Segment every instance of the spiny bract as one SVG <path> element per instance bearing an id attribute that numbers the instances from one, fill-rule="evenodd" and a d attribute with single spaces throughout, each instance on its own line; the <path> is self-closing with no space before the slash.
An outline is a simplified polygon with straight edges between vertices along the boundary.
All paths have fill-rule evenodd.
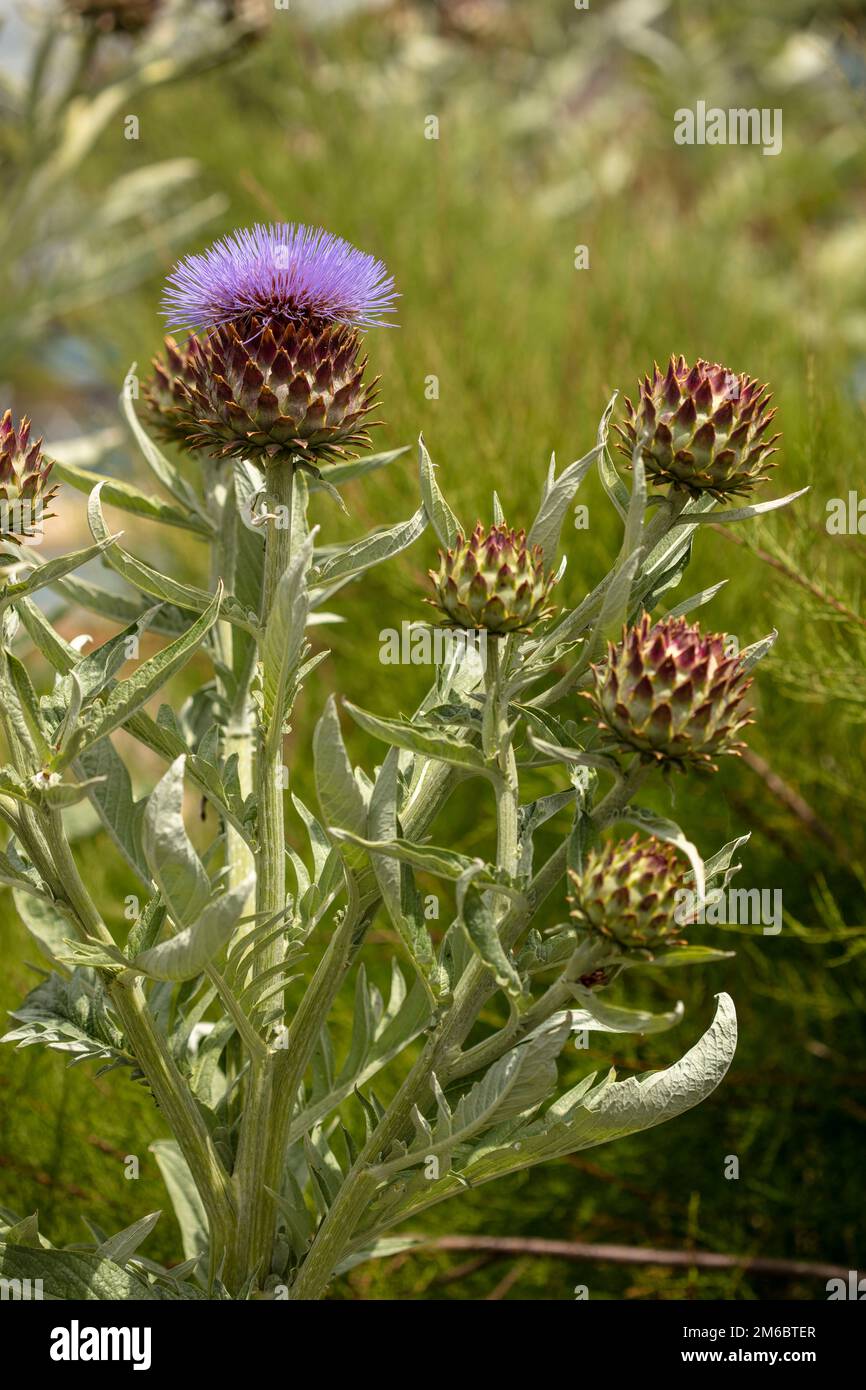
<path id="1" fill-rule="evenodd" d="M 699 359 L 691 369 L 682 356 L 672 357 L 665 373 L 655 364 L 652 380 L 647 375 L 640 384 L 637 409 L 626 397 L 628 414 L 623 426 L 615 426 L 623 441 L 618 447 L 630 462 L 638 446 L 651 484 L 687 490 L 694 498 L 707 493 L 721 500 L 737 494 L 746 495 L 767 478 L 779 434 L 764 438 L 775 415 L 766 386 L 745 375 L 735 375 L 723 366 Z"/>
<path id="2" fill-rule="evenodd" d="M 546 574 L 541 547 L 527 548 L 525 531 L 515 532 L 502 523 L 486 529 L 479 521 L 469 538 L 458 535 L 454 548 L 440 554 L 440 569 L 429 572 L 435 592 L 434 603 L 452 624 L 466 628 L 482 628 L 497 634 L 528 629 L 534 621 L 545 615 L 545 604 L 554 582 L 553 574 Z"/>
<path id="3" fill-rule="evenodd" d="M 684 617 L 663 619 L 655 623 L 645 612 L 634 627 L 624 628 L 621 642 L 609 644 L 607 662 L 593 666 L 594 690 L 586 692 L 599 718 L 599 726 L 608 733 L 615 748 L 637 751 L 647 759 L 712 766 L 713 754 L 737 753 L 743 746 L 735 735 L 752 720 L 744 696 L 752 683 L 739 656 L 728 653 L 725 635 L 702 633 L 698 624 L 689 624 Z"/>
<path id="4" fill-rule="evenodd" d="M 609 939 L 625 950 L 650 954 L 659 947 L 684 945 L 675 914 L 680 901 L 677 895 L 685 886 L 684 867 L 673 846 L 654 837 L 642 839 L 635 834 L 625 842 L 610 841 L 590 851 L 581 872 L 569 871 L 571 916 L 580 927 Z"/>
<path id="5" fill-rule="evenodd" d="M 0 539 L 16 544 L 39 533 L 42 520 L 54 514 L 44 510 L 58 491 L 57 485 L 48 486 L 48 479 L 54 463 L 42 454 L 42 439 L 31 442 L 31 422 L 25 417 L 21 419 L 18 429 L 14 427 L 11 411 L 7 410 L 0 421 Z"/>
<path id="6" fill-rule="evenodd" d="M 242 333 L 231 323 L 215 329 L 208 338 L 191 337 L 183 346 L 167 337 L 165 359 L 154 358 L 154 374 L 144 391 L 145 415 L 155 433 L 217 457 L 235 456 L 270 461 L 288 455 L 312 462 L 327 462 L 371 443 L 366 421 L 376 402 L 378 380 L 363 382 L 366 359 L 359 361 L 359 335 L 342 325 L 326 324 L 315 329 L 302 323 L 266 324 L 259 320 L 248 323 Z"/>

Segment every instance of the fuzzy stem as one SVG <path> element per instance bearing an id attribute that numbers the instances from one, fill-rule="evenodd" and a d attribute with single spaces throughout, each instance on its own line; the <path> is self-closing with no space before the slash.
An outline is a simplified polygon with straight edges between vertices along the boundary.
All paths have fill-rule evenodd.
<path id="1" fill-rule="evenodd" d="M 282 743 L 279 739 L 269 746 L 260 737 L 256 774 L 258 809 L 257 897 L 256 912 L 272 918 L 285 908 L 285 866 L 286 850 L 282 782 Z M 268 466 L 266 477 L 269 510 L 260 627 L 264 633 L 279 583 L 291 560 L 292 544 L 292 515 L 294 463 Z M 281 940 L 277 938 L 267 949 L 258 954 L 253 973 L 260 973 L 279 962 L 282 954 Z M 274 514 L 273 507 L 278 507 L 283 514 Z"/>
<path id="2" fill-rule="evenodd" d="M 507 676 L 507 658 L 503 661 L 500 651 L 501 638 L 489 636 L 487 643 L 487 662 L 485 672 L 485 681 L 492 714 L 491 743 L 490 753 L 495 756 L 499 773 L 496 786 L 497 828 L 497 866 L 513 876 L 517 873 L 518 864 L 518 815 L 519 793 L 516 762 L 512 740 L 508 728 L 508 703 L 505 685 Z"/>
<path id="3" fill-rule="evenodd" d="M 267 1188 L 280 1189 L 286 1121 L 274 1098 L 274 1078 L 280 1051 L 253 1057 L 242 1119 L 234 1177 L 238 1208 L 237 1230 L 226 1268 L 226 1285 L 235 1292 L 252 1273 L 261 1281 L 269 1273 L 275 1226 L 275 1209 Z M 257 803 L 256 907 L 257 921 L 273 918 L 284 911 L 286 899 L 285 865 L 286 851 L 282 777 L 282 739 L 267 743 L 260 733 L 255 772 Z M 291 560 L 294 463 L 281 462 L 266 468 L 268 518 L 260 627 L 264 633 L 279 584 Z M 285 951 L 279 933 L 267 946 L 252 953 L 250 966 L 253 979 L 280 964 Z"/>
<path id="4" fill-rule="evenodd" d="M 210 1230 L 210 1250 L 212 1274 L 229 1240 L 233 1206 L 229 1180 L 212 1143 L 203 1119 L 187 1083 L 177 1067 L 151 1015 L 141 981 L 127 972 L 105 979 L 106 987 L 131 1045 L 132 1051 L 174 1136 L 189 1167 L 206 1212 Z M 81 878 L 58 811 L 52 811 L 47 820 L 47 840 L 56 871 L 63 885 L 65 894 L 84 932 L 112 946 L 114 942 Z"/>

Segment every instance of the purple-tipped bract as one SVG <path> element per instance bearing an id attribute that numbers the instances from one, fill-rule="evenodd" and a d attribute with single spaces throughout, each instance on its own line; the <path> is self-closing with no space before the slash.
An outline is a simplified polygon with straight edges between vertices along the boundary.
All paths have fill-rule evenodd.
<path id="1" fill-rule="evenodd" d="M 268 321 L 335 323 L 357 328 L 381 325 L 394 310 L 397 295 L 393 280 L 383 263 L 324 230 L 295 224 L 277 223 L 240 230 L 218 242 L 204 254 L 187 257 L 178 264 L 169 277 L 162 307 L 171 328 L 205 331 L 226 323 L 241 323 L 252 318 Z"/>

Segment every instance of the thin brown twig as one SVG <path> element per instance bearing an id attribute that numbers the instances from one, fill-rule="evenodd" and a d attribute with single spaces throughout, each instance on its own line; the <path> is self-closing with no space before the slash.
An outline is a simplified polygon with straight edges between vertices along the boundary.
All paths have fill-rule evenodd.
<path id="1" fill-rule="evenodd" d="M 804 1277 L 826 1280 L 833 1278 L 847 1279 L 849 1271 L 837 1265 L 819 1262 L 735 1255 L 709 1251 L 685 1251 L 635 1247 L 617 1244 L 598 1244 L 525 1237 L 461 1236 L 457 1235 L 427 1238 L 419 1234 L 415 1239 L 427 1249 L 456 1252 L 481 1251 L 500 1256 L 535 1257 L 645 1265 L 661 1265 L 680 1268 L 697 1268 L 719 1270 L 735 1269 L 753 1273 L 788 1278 Z"/>
<path id="2" fill-rule="evenodd" d="M 486 1295 L 485 1301 L 500 1301 L 504 1299 L 526 1270 L 528 1261 L 524 1258 L 517 1261 L 507 1272 L 491 1292 Z"/>
<path id="3" fill-rule="evenodd" d="M 798 791 L 792 787 L 777 773 L 763 757 L 749 747 L 742 751 L 742 761 L 763 780 L 769 792 L 779 801 L 814 835 L 829 847 L 841 858 L 847 857 L 844 847 L 833 834 L 830 829 Z"/>
<path id="4" fill-rule="evenodd" d="M 712 529 L 733 543 L 748 550 L 763 562 L 770 566 L 807 591 L 820 601 L 855 623 L 866 628 L 866 619 L 852 610 L 837 597 L 823 589 L 819 585 L 760 547 L 750 545 L 742 538 L 736 535 L 727 527 L 719 523 L 710 523 Z"/>

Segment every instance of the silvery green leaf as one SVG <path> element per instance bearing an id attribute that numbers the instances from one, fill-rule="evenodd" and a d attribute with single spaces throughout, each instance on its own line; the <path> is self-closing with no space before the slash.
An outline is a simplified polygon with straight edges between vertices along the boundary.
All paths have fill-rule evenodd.
<path id="1" fill-rule="evenodd" d="M 6 765 L 0 769 L 0 795 L 7 796 L 26 804 L 36 805 L 38 799 L 32 786 L 23 779 L 12 766 Z"/>
<path id="2" fill-rule="evenodd" d="M 174 761 L 153 790 L 148 800 L 143 822 L 142 840 L 144 852 L 152 877 L 159 889 L 169 912 L 178 926 L 188 926 L 199 919 L 210 899 L 211 889 L 209 877 L 188 837 L 183 820 L 183 793 L 186 758 L 182 755 Z"/>
<path id="3" fill-rule="evenodd" d="M 573 787 L 565 791 L 548 795 L 520 807 L 518 813 L 518 838 L 520 862 L 520 875 L 524 878 L 531 876 L 533 861 L 533 840 L 535 831 L 571 802 L 576 795 Z"/>
<path id="4" fill-rule="evenodd" d="M 623 543 L 621 552 L 623 557 L 630 556 L 640 545 L 642 540 L 645 514 L 647 507 L 647 486 L 645 466 L 639 449 L 635 449 L 632 461 L 632 487 L 625 522 Z"/>
<path id="5" fill-rule="evenodd" d="M 210 519 L 204 515 L 194 491 L 177 469 L 163 454 L 147 434 L 137 416 L 131 392 L 124 388 L 120 397 L 121 408 L 146 461 L 159 481 L 181 504 L 185 511 L 197 517 L 211 531 Z M 133 373 L 137 364 L 133 363 L 127 376 Z"/>
<path id="6" fill-rule="evenodd" d="M 96 786 L 103 782 L 103 777 L 97 777 L 80 782 L 72 783 L 65 783 L 61 782 L 45 785 L 40 794 L 40 798 L 44 805 L 51 809 L 61 810 L 76 805 L 90 796 Z"/>
<path id="7" fill-rule="evenodd" d="M 510 1133 L 504 1147 L 494 1132 L 486 1144 L 484 1139 L 461 1168 L 462 1183 L 473 1186 L 543 1162 L 593 1147 L 655 1126 L 680 1115 L 703 1101 L 723 1080 L 736 1048 L 736 1016 L 730 996 L 719 994 L 715 1021 L 695 1046 L 669 1068 L 618 1082 L 610 1076 L 596 1084 L 592 1075 L 552 1104 L 544 1114 Z M 452 1174 L 433 1182 L 420 1175 L 411 1179 L 379 1212 L 371 1208 L 367 1229 L 360 1228 L 356 1240 L 366 1242 L 380 1230 L 417 1213 L 460 1190 Z"/>
<path id="8" fill-rule="evenodd" d="M 656 951 L 652 959 L 643 961 L 633 957 L 621 959 L 619 963 L 630 968 L 667 969 L 709 964 L 732 958 L 737 954 L 732 951 L 725 951 L 700 945 L 675 947 L 665 951 Z"/>
<path id="9" fill-rule="evenodd" d="M 205 612 L 189 628 L 185 634 L 142 663 L 132 675 L 114 685 L 106 699 L 89 711 L 90 721 L 80 731 L 81 741 L 74 745 L 74 756 L 80 756 L 82 751 L 129 721 L 177 671 L 183 667 L 204 639 L 216 620 L 219 612 L 222 586 L 218 586 L 217 591 Z M 68 750 L 64 756 L 52 759 L 53 766 L 60 768 L 71 759 Z"/>
<path id="10" fill-rule="evenodd" d="M 241 883 L 213 900 L 200 914 L 192 925 L 186 927 L 176 935 L 139 954 L 130 963 L 130 967 L 157 980 L 172 981 L 187 980 L 201 974 L 229 941 L 255 887 L 255 873 L 250 873 Z"/>
<path id="11" fill-rule="evenodd" d="M 705 871 L 708 884 L 721 874 L 728 875 L 736 871 L 739 866 L 732 866 L 732 862 L 739 849 L 751 839 L 751 831 L 732 840 L 724 845 L 722 849 L 705 861 Z"/>
<path id="12" fill-rule="evenodd" d="M 174 637 L 185 631 L 189 623 L 188 610 L 163 602 L 155 607 L 145 605 L 137 598 L 132 599 L 78 577 L 67 577 L 55 583 L 54 587 L 58 593 L 70 602 L 95 612 L 122 625 L 126 626 L 137 621 L 146 613 L 152 614 L 149 623 L 150 630 L 156 634 Z"/>
<path id="13" fill-rule="evenodd" d="M 102 824 L 128 863 L 145 883 L 149 884 L 150 878 L 141 844 L 141 821 L 144 811 L 144 802 L 134 800 L 131 779 L 124 763 L 109 739 L 103 739 L 84 751 L 73 764 L 73 770 L 83 773 L 89 796 Z"/>
<path id="14" fill-rule="evenodd" d="M 620 819 L 650 833 L 682 850 L 688 859 L 693 872 L 697 896 L 699 901 L 703 900 L 706 892 L 705 866 L 697 848 L 676 823 L 644 808 L 636 806 L 628 806 L 620 813 Z"/>
<path id="15" fill-rule="evenodd" d="M 149 1149 L 154 1154 L 170 1198 L 181 1233 L 184 1256 L 186 1260 L 195 1259 L 206 1254 L 208 1249 L 208 1228 L 206 1214 L 188 1166 L 176 1140 L 158 1140 L 150 1144 Z"/>
<path id="16" fill-rule="evenodd" d="M 68 702 L 60 723 L 55 732 L 55 744 L 61 753 L 65 751 L 72 735 L 76 730 L 81 711 L 83 700 L 83 692 L 81 680 L 74 670 L 65 678 L 64 685 L 68 693 Z"/>
<path id="17" fill-rule="evenodd" d="M 76 665 L 79 659 L 79 653 L 56 632 L 38 603 L 27 597 L 16 599 L 15 610 L 23 626 L 34 645 L 46 659 L 55 672 L 65 675 Z"/>
<path id="18" fill-rule="evenodd" d="M 214 596 L 206 591 L 170 578 L 137 559 L 116 544 L 105 550 L 106 558 L 111 567 L 137 589 L 160 600 L 197 613 L 203 613 L 210 608 Z M 254 631 L 257 624 L 233 597 L 225 595 L 221 582 L 218 586 L 222 617 L 245 630 Z M 88 504 L 88 523 L 96 541 L 107 540 L 108 534 L 101 507 L 101 494 L 105 483 L 100 482 L 93 489 Z"/>
<path id="19" fill-rule="evenodd" d="M 304 650 L 305 632 L 309 603 L 307 585 L 307 573 L 312 559 L 314 531 L 298 549 L 281 577 L 275 593 L 263 640 L 261 653 L 263 692 L 263 715 L 267 744 L 272 750 L 279 745 L 285 721 L 290 713 L 298 666 Z"/>
<path id="20" fill-rule="evenodd" d="M 22 741 L 40 763 L 46 763 L 51 757 L 52 751 L 48 741 L 49 732 L 36 694 L 26 668 L 12 653 L 6 652 L 5 663 L 9 678 L 8 682 L 2 682 L 2 694 L 7 718 Z"/>
<path id="21" fill-rule="evenodd" d="M 24 579 L 8 586 L 4 590 L 0 590 L 0 599 L 16 599 L 23 596 L 28 596 L 47 586 L 51 585 L 103 553 L 109 554 L 117 540 L 117 536 L 109 534 L 105 528 L 103 533 L 96 543 L 83 549 L 39 563 Z M 33 554 L 28 554 L 28 559 L 34 560 Z"/>
<path id="22" fill-rule="evenodd" d="M 625 521 L 629 505 L 629 495 L 627 487 L 615 469 L 608 450 L 607 444 L 610 422 L 617 398 L 619 392 L 614 392 L 604 411 L 599 424 L 597 435 L 598 461 L 599 473 L 604 489 L 620 516 Z"/>
<path id="23" fill-rule="evenodd" d="M 760 661 L 766 656 L 774 645 L 778 637 L 778 631 L 774 629 L 770 634 L 743 649 L 740 654 L 740 659 L 743 669 L 748 672 Z"/>
<path id="24" fill-rule="evenodd" d="M 402 552 L 414 543 L 423 533 L 427 524 L 427 513 L 423 505 L 409 520 L 390 527 L 378 529 L 359 541 L 340 549 L 334 556 L 326 556 L 317 566 L 310 583 L 316 587 L 323 587 L 355 577 L 372 567 Z"/>
<path id="25" fill-rule="evenodd" d="M 316 727 L 313 739 L 314 772 L 319 803 L 326 823 L 361 835 L 366 826 L 366 804 L 345 749 L 334 698 L 331 694 Z"/>
<path id="26" fill-rule="evenodd" d="M 17 914 L 44 954 L 54 962 L 57 958 L 56 952 L 63 949 L 63 944 L 73 925 L 73 920 L 68 911 L 44 897 L 33 892 L 26 892 L 19 887 L 13 887 L 13 900 Z"/>
<path id="27" fill-rule="evenodd" d="M 193 754 L 188 754 L 186 766 L 187 777 L 244 839 L 249 840 L 249 828 L 244 822 L 240 813 L 242 809 L 233 801 L 228 789 L 215 769 Z M 183 737 L 176 730 L 156 721 L 146 712 L 139 710 L 129 720 L 126 726 L 129 732 L 146 746 L 170 762 L 185 753 L 187 746 Z"/>
<path id="28" fill-rule="evenodd" d="M 610 755 L 586 750 L 565 748 L 548 742 L 547 740 L 538 738 L 530 730 L 529 739 L 532 747 L 549 759 L 574 767 L 587 767 L 616 773 L 619 769 L 616 759 Z"/>
<path id="29" fill-rule="evenodd" d="M 410 869 L 391 856 L 371 853 L 371 859 L 379 888 L 388 913 L 433 1001 L 448 990 L 447 978 L 436 960 L 435 952 L 423 912 L 423 906 Z M 371 840 L 391 842 L 397 837 L 398 752 L 392 747 L 379 771 L 370 800 L 367 819 L 367 832 Z"/>
<path id="30" fill-rule="evenodd" d="M 669 609 L 666 615 L 669 618 L 675 618 L 686 615 L 709 602 L 722 589 L 726 586 L 729 581 L 725 579 L 702 590 Z"/>
<path id="31" fill-rule="evenodd" d="M 357 1000 L 353 1018 L 353 1031 L 350 1051 L 331 1090 L 309 1101 L 292 1122 L 289 1139 L 292 1143 L 333 1112 L 360 1087 L 365 1085 L 395 1058 L 430 1024 L 433 1017 L 428 993 L 418 979 L 408 995 L 404 995 L 403 981 L 395 962 L 392 968 L 392 986 L 388 1006 L 376 1025 L 366 993 L 359 1007 Z"/>
<path id="32" fill-rule="evenodd" d="M 635 1033 L 643 1035 L 667 1031 L 680 1023 L 684 1014 L 683 1002 L 679 1000 L 672 1011 L 658 1013 L 615 1006 L 606 1003 L 592 991 L 575 982 L 571 987 L 574 998 L 584 1007 L 569 1011 L 571 1031 L 577 1033 L 585 1031 L 600 1031 L 610 1033 Z"/>
<path id="33" fill-rule="evenodd" d="M 557 480 L 553 478 L 553 469 L 548 479 L 541 505 L 528 535 L 527 542 L 529 546 L 540 546 L 548 566 L 552 568 L 565 515 L 583 479 L 600 452 L 598 445 L 586 455 L 567 466 Z"/>
<path id="34" fill-rule="evenodd" d="M 773 511 L 788 505 L 809 491 L 808 486 L 780 498 L 772 499 L 725 511 L 715 512 L 700 516 L 685 511 L 671 523 L 677 526 L 691 523 L 698 524 L 704 523 L 729 524 Z"/>
<path id="35" fill-rule="evenodd" d="M 179 509 L 155 496 L 146 494 L 129 482 L 108 478 L 94 471 L 55 459 L 53 463 L 53 477 L 88 496 L 96 484 L 103 482 L 103 497 L 106 503 L 128 513 L 171 526 L 191 531 L 203 537 L 209 537 L 214 529 L 203 516 Z"/>
<path id="36" fill-rule="evenodd" d="M 370 734 L 394 746 L 470 770 L 492 779 L 497 778 L 496 770 L 486 762 L 482 753 L 472 745 L 449 736 L 440 726 L 424 724 L 401 718 L 395 719 L 377 716 L 344 700 L 344 706 L 353 719 Z"/>
<path id="37" fill-rule="evenodd" d="M 421 500 L 440 543 L 447 549 L 453 547 L 459 534 L 466 534 L 458 519 L 446 501 L 439 488 L 435 472 L 435 468 L 421 435 L 419 439 L 419 459 Z"/>
<path id="38" fill-rule="evenodd" d="M 360 847 L 372 854 L 390 857 L 436 876 L 456 880 L 469 873 L 482 887 L 495 887 L 498 892 L 517 898 L 521 897 L 519 890 L 511 885 L 494 866 L 446 848 L 406 840 L 399 837 L 389 841 L 372 841 L 338 827 L 331 827 L 331 833 L 335 839 Z"/>
<path id="39" fill-rule="evenodd" d="M 362 1264 L 372 1260 L 388 1258 L 425 1244 L 425 1237 L 413 1236 L 403 1236 L 385 1237 L 362 1249 L 356 1251 L 342 1260 L 335 1268 L 334 1274 L 338 1275 L 346 1273 Z"/>
<path id="40" fill-rule="evenodd" d="M 335 486 L 340 486 L 361 476 L 386 466 L 409 451 L 409 446 L 402 446 L 395 449 L 366 456 L 350 462 L 330 464 L 328 468 L 328 480 Z"/>
<path id="41" fill-rule="evenodd" d="M 123 1268 L 154 1229 L 161 1215 L 159 1210 L 140 1219 L 101 1243 L 95 1252 L 98 1257 L 109 1261 Z"/>
<path id="42" fill-rule="evenodd" d="M 606 641 L 620 637 L 620 630 L 628 617 L 632 584 L 644 558 L 643 549 L 639 547 L 623 560 L 617 569 L 604 595 L 597 620 L 580 666 L 581 670 L 585 670 L 591 662 L 598 661 L 605 649 Z"/>
<path id="43" fill-rule="evenodd" d="M 458 914 L 459 920 L 475 952 L 492 974 L 495 981 L 512 999 L 521 1000 L 524 996 L 523 982 L 514 964 L 503 948 L 499 935 L 497 917 L 479 887 L 472 881 L 464 881 L 458 887 Z"/>
<path id="44" fill-rule="evenodd" d="M 160 1301 L 173 1296 L 159 1286 L 150 1283 L 147 1279 L 93 1253 L 81 1251 L 46 1249 L 38 1250 L 19 1245 L 0 1244 L 0 1279 L 41 1281 L 43 1299 L 53 1301 Z"/>
<path id="45" fill-rule="evenodd" d="M 48 974 L 27 996 L 18 1009 L 10 1012 L 10 1017 L 20 1025 L 6 1034 L 2 1041 L 16 1043 L 19 1048 L 40 1045 L 68 1055 L 72 1063 L 84 1060 L 106 1060 L 116 1064 L 130 1064 L 132 1060 L 127 1050 L 124 1038 L 108 1009 L 105 992 L 99 977 L 90 969 L 77 969 L 67 978 L 56 973 Z"/>

